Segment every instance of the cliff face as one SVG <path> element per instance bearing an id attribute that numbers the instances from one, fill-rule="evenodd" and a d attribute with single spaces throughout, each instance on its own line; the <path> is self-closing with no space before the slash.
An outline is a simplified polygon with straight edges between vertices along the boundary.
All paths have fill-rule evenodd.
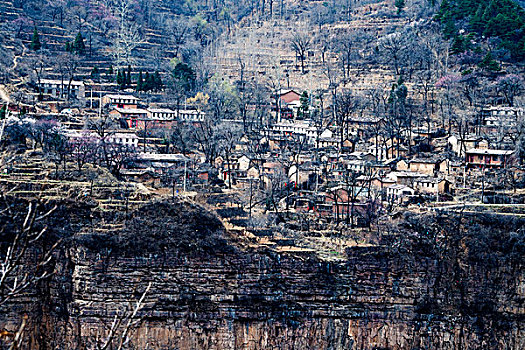
<path id="1" fill-rule="evenodd" d="M 392 349 L 474 349 L 483 348 L 522 349 L 525 333 L 519 326 L 519 315 L 524 309 L 514 304 L 498 305 L 497 310 L 489 310 L 481 317 L 462 315 L 457 310 L 435 313 L 425 309 L 423 297 L 435 293 L 444 304 L 443 290 L 433 291 L 436 280 L 436 262 L 424 259 L 404 263 L 375 249 L 357 250 L 346 264 L 334 265 L 317 261 L 269 254 L 251 254 L 227 255 L 203 259 L 178 257 L 117 258 L 107 263 L 84 249 L 76 249 L 72 256 L 74 285 L 67 313 L 70 319 L 66 327 L 70 334 L 67 340 L 75 342 L 76 349 L 87 345 L 102 333 L 101 318 L 109 322 L 116 307 L 130 299 L 130 292 L 151 280 L 154 286 L 147 299 L 155 302 L 148 311 L 144 311 L 145 321 L 134 336 L 139 348 L 147 347 L 165 349 L 371 349 L 377 348 Z M 497 281 L 500 276 L 481 276 L 473 270 L 468 292 L 475 294 L 480 285 Z M 495 284 L 487 288 L 492 289 L 495 302 L 508 299 L 509 294 L 518 294 L 517 288 L 502 290 Z"/>
<path id="2" fill-rule="evenodd" d="M 32 349 L 93 349 L 107 341 L 114 320 L 126 321 L 125 317 L 151 281 L 151 287 L 138 314 L 143 320 L 131 329 L 129 348 L 149 349 L 520 349 L 525 347 L 524 313 L 525 277 L 520 266 L 476 262 L 466 265 L 458 258 L 451 264 L 427 254 L 405 254 L 400 250 L 385 247 L 355 248 L 348 251 L 346 262 L 329 263 L 310 256 L 279 254 L 269 250 L 249 250 L 232 244 L 216 219 L 198 208 L 186 205 L 161 203 L 147 208 L 138 215 L 128 218 L 124 227 L 111 233 L 113 240 L 99 234 L 81 235 L 57 256 L 56 274 L 44 286 L 38 304 L 29 303 L 33 317 Z"/>

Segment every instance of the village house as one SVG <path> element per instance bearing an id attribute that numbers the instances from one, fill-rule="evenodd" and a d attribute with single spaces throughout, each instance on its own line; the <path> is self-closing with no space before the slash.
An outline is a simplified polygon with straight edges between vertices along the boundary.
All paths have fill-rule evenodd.
<path id="1" fill-rule="evenodd" d="M 198 110 L 178 110 L 177 113 L 177 119 L 179 122 L 190 123 L 200 123 L 204 121 L 206 116 L 206 113 Z"/>
<path id="2" fill-rule="evenodd" d="M 391 186 L 386 189 L 387 200 L 393 202 L 400 202 L 404 199 L 410 196 L 413 196 L 415 193 L 414 189 L 405 185 L 400 184 L 396 184 Z"/>
<path id="3" fill-rule="evenodd" d="M 349 153 L 348 156 L 349 159 L 354 159 L 363 160 L 367 162 L 371 162 L 375 161 L 375 156 L 372 154 L 368 152 L 354 151 L 356 152 Z"/>
<path id="4" fill-rule="evenodd" d="M 417 190 L 422 193 L 429 194 L 447 194 L 452 192 L 451 182 L 443 178 L 426 177 L 424 178 L 419 178 L 414 181 L 414 185 L 413 187 Z"/>
<path id="5" fill-rule="evenodd" d="M 363 173 L 367 170 L 369 163 L 368 161 L 361 159 L 353 159 L 349 160 L 345 160 L 344 163 L 348 169 L 354 172 Z"/>
<path id="6" fill-rule="evenodd" d="M 139 141 L 139 137 L 134 133 L 126 132 L 115 132 L 117 133 L 110 134 L 108 137 L 108 141 L 111 143 L 117 144 L 129 147 L 136 149 L 138 146 Z"/>
<path id="7" fill-rule="evenodd" d="M 247 178 L 254 179 L 259 179 L 260 175 L 260 171 L 259 171 L 258 167 L 255 166 L 251 166 L 246 172 L 246 174 Z"/>
<path id="8" fill-rule="evenodd" d="M 329 153 L 321 156 L 321 162 L 324 163 L 325 167 L 327 171 L 330 171 L 338 167 L 343 159 L 343 158 L 340 154 L 336 153 Z"/>
<path id="9" fill-rule="evenodd" d="M 279 122 L 283 119 L 293 119 L 296 115 L 297 110 L 297 106 L 300 102 L 301 95 L 295 91 L 290 89 L 285 90 L 281 90 L 271 96 L 272 100 L 272 104 L 271 111 L 275 117 L 276 115 Z"/>
<path id="10" fill-rule="evenodd" d="M 392 162 L 395 164 L 391 164 L 391 162 L 371 162 L 369 166 L 370 166 L 370 170 L 372 174 L 375 174 L 383 176 L 392 171 L 392 168 L 395 167 L 396 162 Z"/>
<path id="11" fill-rule="evenodd" d="M 395 171 L 388 174 L 387 173 L 387 177 L 388 177 L 396 182 L 396 184 L 400 184 L 412 187 L 414 182 L 419 179 L 422 178 L 428 177 L 428 175 L 423 173 L 408 171 Z"/>
<path id="12" fill-rule="evenodd" d="M 292 165 L 289 169 L 288 176 L 291 181 L 297 184 L 297 186 L 301 186 L 311 180 L 314 180 L 317 173 L 319 173 L 319 166 L 311 162 L 307 162 L 299 165 Z"/>
<path id="13" fill-rule="evenodd" d="M 360 117 L 354 117 L 350 118 L 347 122 L 348 126 L 348 131 L 349 135 L 345 135 L 345 137 L 349 137 L 351 135 L 356 135 L 362 137 L 372 130 L 380 128 L 384 125 L 384 119 L 375 117 L 365 116 Z"/>
<path id="14" fill-rule="evenodd" d="M 406 160 L 402 160 L 397 163 L 397 171 L 407 171 L 417 172 L 425 174 L 432 176 L 446 168 L 446 163 L 444 160 L 435 158 L 415 158 L 417 159 Z"/>
<path id="15" fill-rule="evenodd" d="M 259 176 L 265 188 L 266 188 L 274 181 L 287 181 L 285 172 L 281 163 L 271 161 L 267 161 L 262 164 L 260 171 Z"/>
<path id="16" fill-rule="evenodd" d="M 188 167 L 191 159 L 187 157 L 182 154 L 168 154 L 146 153 L 140 153 L 137 157 L 137 162 L 139 166 L 144 167 L 149 167 L 153 169 L 158 173 L 164 173 L 173 168 L 179 168 Z"/>
<path id="17" fill-rule="evenodd" d="M 283 167 L 281 163 L 277 162 L 270 161 L 266 161 L 262 164 L 262 168 L 261 175 L 274 175 L 283 170 Z"/>
<path id="18" fill-rule="evenodd" d="M 147 110 L 148 116 L 150 119 L 157 120 L 165 120 L 172 121 L 176 119 L 176 112 L 170 109 L 164 108 L 148 108 Z"/>
<path id="19" fill-rule="evenodd" d="M 439 133 L 437 129 L 432 127 L 430 129 L 425 127 L 421 127 L 417 128 L 412 129 L 411 135 L 412 139 L 412 145 L 417 145 L 420 141 L 424 140 L 428 141 L 434 138 L 438 137 Z"/>
<path id="20" fill-rule="evenodd" d="M 406 157 L 408 153 L 408 148 L 402 145 L 397 145 L 396 141 L 388 140 L 384 141 L 386 142 L 376 144 L 374 139 L 370 139 L 371 143 L 366 150 L 369 153 L 375 156 L 377 160 L 381 161 L 403 157 Z"/>
<path id="21" fill-rule="evenodd" d="M 243 154 L 237 160 L 238 165 L 238 169 L 242 171 L 246 171 L 250 168 L 251 164 L 251 161 L 249 157 Z"/>
<path id="22" fill-rule="evenodd" d="M 148 124 L 145 126 L 149 129 L 156 128 L 163 128 L 168 129 L 174 127 L 176 124 L 176 112 L 166 108 L 147 108 L 148 120 Z"/>
<path id="23" fill-rule="evenodd" d="M 238 152 L 243 152 L 248 151 L 248 147 L 250 143 L 250 139 L 249 138 L 247 135 L 243 135 L 235 145 L 234 150 Z"/>
<path id="24" fill-rule="evenodd" d="M 111 132 L 113 133 L 108 133 L 105 139 L 106 143 L 110 144 L 126 146 L 136 149 L 138 146 L 139 138 L 136 134 L 128 132 Z M 92 131 L 65 130 L 64 134 L 70 141 L 75 142 L 91 142 L 95 144 L 98 144 L 102 142 L 100 135 Z"/>
<path id="25" fill-rule="evenodd" d="M 481 123 L 485 128 L 489 129 L 493 129 L 503 127 L 516 127 L 520 121 L 522 121 L 525 114 L 525 109 L 517 107 L 495 106 L 489 106 L 482 109 L 481 114 Z"/>
<path id="26" fill-rule="evenodd" d="M 102 97 L 102 105 L 111 109 L 115 108 L 126 109 L 135 109 L 138 107 L 138 103 L 140 99 L 132 95 L 109 94 Z"/>
<path id="27" fill-rule="evenodd" d="M 381 193 L 387 188 L 391 186 L 396 184 L 396 181 L 391 178 L 387 176 L 375 176 L 371 178 L 371 181 L 370 185 L 376 192 L 377 193 Z"/>
<path id="28" fill-rule="evenodd" d="M 468 167 L 489 168 L 504 168 L 511 163 L 511 157 L 515 151 L 509 150 L 481 149 L 477 148 L 473 148 L 466 151 L 466 161 Z"/>
<path id="29" fill-rule="evenodd" d="M 353 216 L 354 220 L 354 223 L 365 214 L 367 207 L 366 203 L 364 203 L 364 199 L 367 197 L 368 193 L 366 188 L 356 187 L 348 189 L 339 186 L 330 189 L 326 194 L 322 203 L 326 205 L 327 209 L 329 208 L 330 212 L 332 218 L 337 220 L 348 219 Z"/>
<path id="30" fill-rule="evenodd" d="M 125 108 L 115 107 L 109 114 L 115 118 L 119 118 L 125 121 L 129 129 L 143 129 L 147 127 L 150 127 L 148 115 L 148 111 L 144 109 L 132 108 Z"/>
<path id="31" fill-rule="evenodd" d="M 469 135 L 462 137 L 455 135 L 453 135 L 448 138 L 448 142 L 451 147 L 452 151 L 459 157 L 464 157 L 465 151 L 470 149 L 477 148 L 487 148 L 488 144 L 481 137 L 474 135 Z"/>
<path id="32" fill-rule="evenodd" d="M 316 141 L 317 137 L 317 132 L 316 128 L 310 125 L 310 122 L 306 121 L 282 121 L 284 122 L 277 123 L 273 125 L 272 130 L 275 134 L 286 137 L 287 136 L 298 136 L 301 140 L 305 140 L 310 144 L 314 145 Z"/>
<path id="33" fill-rule="evenodd" d="M 318 140 L 317 144 L 317 148 L 321 149 L 325 149 L 329 148 L 338 149 L 340 144 L 340 140 L 336 138 L 330 137 L 320 137 Z"/>
<path id="34" fill-rule="evenodd" d="M 68 87 L 69 86 L 69 92 L 70 96 L 76 99 L 83 100 L 86 98 L 85 86 L 82 81 L 71 81 L 71 84 L 69 85 L 69 81 L 64 80 L 41 79 L 39 83 L 39 87 L 41 94 L 48 95 L 54 98 L 63 98 L 67 97 Z"/>

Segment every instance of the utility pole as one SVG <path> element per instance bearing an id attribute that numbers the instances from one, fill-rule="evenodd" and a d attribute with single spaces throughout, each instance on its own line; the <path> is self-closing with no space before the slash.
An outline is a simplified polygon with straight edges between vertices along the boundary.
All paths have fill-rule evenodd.
<path id="1" fill-rule="evenodd" d="M 183 189 L 184 193 L 186 193 L 187 171 L 187 161 L 185 158 L 184 167 L 184 174 Z"/>
<path id="2" fill-rule="evenodd" d="M 465 190 L 466 186 L 466 175 L 467 167 L 465 164 L 464 168 L 463 177 L 463 187 Z"/>
<path id="3" fill-rule="evenodd" d="M 482 187 L 481 200 L 481 204 L 485 203 L 484 202 L 484 198 L 485 184 L 485 163 L 482 168 Z"/>
<path id="4" fill-rule="evenodd" d="M 172 176 L 172 199 L 175 198 L 175 178 L 173 173 Z"/>
<path id="5" fill-rule="evenodd" d="M 253 193 L 252 186 L 252 180 L 254 180 L 250 177 L 249 179 L 250 183 L 250 187 L 249 204 L 249 218 L 251 222 L 252 216 L 252 197 Z"/>

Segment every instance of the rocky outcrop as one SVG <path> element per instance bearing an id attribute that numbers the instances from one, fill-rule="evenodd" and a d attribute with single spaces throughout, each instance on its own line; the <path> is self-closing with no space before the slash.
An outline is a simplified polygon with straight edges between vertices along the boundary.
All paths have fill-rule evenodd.
<path id="1" fill-rule="evenodd" d="M 520 349 L 525 347 L 524 313 L 525 277 L 521 267 L 496 263 L 489 266 L 484 261 L 449 265 L 462 271 L 450 272 L 444 261 L 425 253 L 405 254 L 401 250 L 382 246 L 350 249 L 344 262 L 327 262 L 310 255 L 280 254 L 267 249 L 247 249 L 234 244 L 217 220 L 198 207 L 181 203 L 157 203 L 146 207 L 127 218 L 125 227 L 112 233 L 81 232 L 57 258 L 57 273 L 46 284 L 37 305 L 31 303 L 34 327 L 32 348 L 94 349 L 107 340 L 112 323 L 126 314 L 125 310 L 140 298 L 148 283 L 152 286 L 138 315 L 141 320 L 130 332 L 130 348 L 148 349 Z"/>

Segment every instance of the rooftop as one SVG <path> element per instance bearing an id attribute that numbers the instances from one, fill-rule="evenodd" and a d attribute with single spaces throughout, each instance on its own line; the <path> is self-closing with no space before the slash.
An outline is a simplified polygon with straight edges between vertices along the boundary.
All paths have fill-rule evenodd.
<path id="1" fill-rule="evenodd" d="M 141 153 L 137 156 L 139 160 L 149 161 L 164 162 L 180 162 L 189 160 L 190 159 L 181 154 L 167 154 L 145 153 Z"/>
<path id="2" fill-rule="evenodd" d="M 148 111 L 154 113 L 167 113 L 171 114 L 176 112 L 170 109 L 164 108 L 148 108 Z"/>
<path id="3" fill-rule="evenodd" d="M 129 95 L 113 94 L 103 96 L 105 97 L 113 99 L 124 99 L 137 101 L 140 99 L 132 95 Z"/>
<path id="4" fill-rule="evenodd" d="M 63 80 L 44 79 L 41 79 L 40 82 L 42 84 L 62 85 L 66 86 L 68 85 L 68 81 L 67 80 L 61 81 Z M 82 85 L 85 84 L 81 81 L 71 81 L 71 85 Z"/>
<path id="5" fill-rule="evenodd" d="M 510 155 L 514 153 L 514 151 L 512 150 L 505 150 L 485 149 L 480 149 L 474 148 L 466 151 L 467 154 L 486 155 Z"/>
<path id="6" fill-rule="evenodd" d="M 113 109 L 122 114 L 147 114 L 147 110 L 143 109 L 133 108 L 123 108 L 115 107 L 117 108 Z"/>

